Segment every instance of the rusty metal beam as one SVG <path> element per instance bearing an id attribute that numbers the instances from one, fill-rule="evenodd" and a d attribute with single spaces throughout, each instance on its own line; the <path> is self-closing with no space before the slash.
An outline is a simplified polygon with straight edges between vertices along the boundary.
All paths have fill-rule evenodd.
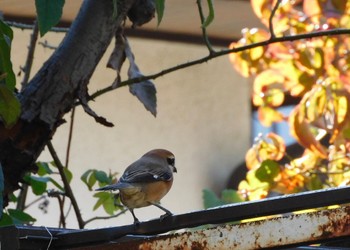
<path id="1" fill-rule="evenodd" d="M 142 237 L 141 239 L 109 244 L 107 249 L 138 249 L 142 250 L 155 249 L 166 249 L 170 250 L 187 249 L 194 249 L 198 250 L 205 249 L 237 249 L 242 250 L 268 248 L 277 247 L 281 248 L 290 245 L 294 245 L 309 244 L 317 242 L 327 241 L 341 237 L 350 235 L 350 206 L 345 206 L 334 209 L 328 209 L 300 214 L 294 214 L 287 216 L 232 225 L 228 224 L 200 230 L 191 230 L 186 232 L 152 237 Z M 102 246 L 91 247 L 90 245 L 89 250 L 98 249 Z"/>
<path id="2" fill-rule="evenodd" d="M 229 223 L 233 221 L 239 221 L 259 217 L 293 212 L 304 209 L 317 208 L 338 204 L 344 204 L 350 202 L 350 187 L 344 187 L 340 188 L 335 188 L 281 196 L 258 201 L 238 203 L 215 208 L 167 217 L 161 221 L 157 219 L 141 223 L 137 228 L 133 225 L 129 225 L 118 227 L 77 231 L 66 233 L 59 233 L 56 235 L 57 239 L 53 242 L 53 246 L 58 247 L 79 246 L 97 244 L 103 242 L 107 242 L 119 239 L 126 235 L 155 235 L 161 233 L 165 233 L 173 230 L 191 228 L 204 225 L 211 224 Z"/>

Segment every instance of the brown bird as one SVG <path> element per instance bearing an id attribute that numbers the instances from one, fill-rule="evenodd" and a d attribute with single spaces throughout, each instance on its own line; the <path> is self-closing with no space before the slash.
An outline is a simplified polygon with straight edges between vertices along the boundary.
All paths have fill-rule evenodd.
<path id="1" fill-rule="evenodd" d="M 134 213 L 134 209 L 153 205 L 161 209 L 167 213 L 161 216 L 161 220 L 164 216 L 173 215 L 170 211 L 160 205 L 160 200 L 167 194 L 171 187 L 173 182 L 173 172 L 177 172 L 175 165 L 175 157 L 170 151 L 163 149 L 155 149 L 146 153 L 138 160 L 128 166 L 121 177 L 116 184 L 109 185 L 95 190 L 99 191 L 114 190 L 119 190 L 121 201 L 130 211 L 134 219 L 134 224 L 140 223 Z"/>

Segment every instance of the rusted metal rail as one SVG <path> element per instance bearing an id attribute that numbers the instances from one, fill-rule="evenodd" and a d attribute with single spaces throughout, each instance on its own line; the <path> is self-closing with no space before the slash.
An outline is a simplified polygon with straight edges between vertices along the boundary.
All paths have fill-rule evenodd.
<path id="1" fill-rule="evenodd" d="M 0 243 L 5 249 L 38 249 L 38 245 L 45 249 L 49 244 L 51 249 L 100 249 L 102 245 L 104 249 L 188 249 L 253 249 L 271 247 L 282 247 L 297 245 L 305 246 L 315 242 L 326 242 L 338 239 L 347 239 L 350 243 L 350 206 L 345 203 L 350 203 L 350 187 L 343 187 L 324 190 L 281 196 L 258 201 L 240 203 L 168 217 L 161 221 L 157 219 L 140 223 L 137 227 L 133 225 L 89 230 L 63 230 L 32 227 L 16 227 L 15 233 L 0 229 Z M 283 215 L 283 216 L 243 223 L 242 220 L 252 219 L 263 216 Z M 291 214 L 294 212 L 306 209 L 315 209 L 306 213 L 300 214 Z M 332 209 L 326 209 L 331 205 L 343 205 Z M 19 248 L 5 248 L 13 245 L 19 246 Z M 183 231 L 174 233 L 168 233 L 179 229 Z M 158 235 L 161 233 L 167 233 L 166 235 Z M 36 247 L 30 248 L 30 244 Z"/>
<path id="2" fill-rule="evenodd" d="M 293 244 L 310 243 L 324 241 L 328 241 L 338 237 L 350 235 L 350 206 L 335 209 L 304 213 L 305 214 L 292 214 L 288 216 L 245 223 L 232 225 L 221 225 L 210 228 L 167 235 L 161 236 L 137 238 L 127 241 L 113 243 L 109 244 L 117 249 L 140 249 L 138 250 L 159 249 L 175 250 L 184 249 L 234 249 L 245 250 L 267 248 L 279 248 Z M 90 250 L 95 250 L 100 249 L 101 245 L 94 247 L 89 247 Z"/>
<path id="3" fill-rule="evenodd" d="M 344 204 L 350 202 L 350 187 L 343 187 L 341 188 L 333 188 L 324 190 L 301 193 L 276 197 L 258 201 L 239 203 L 218 207 L 211 209 L 176 215 L 168 217 L 161 221 L 158 219 L 141 223 L 138 227 L 131 225 L 100 229 L 88 230 L 56 234 L 57 240 L 53 242 L 53 246 L 59 247 L 68 246 L 80 246 L 98 244 L 111 241 L 123 241 L 123 236 L 130 235 L 154 235 L 180 229 L 186 229 L 211 224 L 227 224 L 231 222 L 265 216 L 282 214 L 294 212 L 300 210 L 318 208 L 331 205 Z M 247 230 L 244 234 L 249 235 L 252 234 Z M 305 239 L 298 242 L 303 244 Z M 237 232 L 230 230 L 234 235 Z M 346 230 L 346 236 L 350 234 Z M 172 235 L 162 237 L 174 237 Z M 291 244 L 297 244 L 294 240 Z M 272 233 L 271 238 L 276 234 Z M 312 241 L 316 239 L 309 239 Z"/>

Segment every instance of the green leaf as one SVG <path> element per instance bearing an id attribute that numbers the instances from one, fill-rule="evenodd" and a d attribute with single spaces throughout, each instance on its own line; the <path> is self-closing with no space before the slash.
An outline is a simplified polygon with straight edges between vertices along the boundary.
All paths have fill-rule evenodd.
<path id="1" fill-rule="evenodd" d="M 37 174 L 40 176 L 43 176 L 47 174 L 52 174 L 53 172 L 50 168 L 48 163 L 46 162 L 37 162 L 36 165 L 38 166 L 38 170 Z"/>
<path id="2" fill-rule="evenodd" d="M 100 183 L 105 183 L 109 184 L 110 182 L 110 178 L 108 178 L 107 174 L 103 171 L 97 171 L 97 169 L 94 173 L 95 176 L 97 181 L 102 182 Z"/>
<path id="3" fill-rule="evenodd" d="M 220 206 L 226 204 L 225 202 L 218 198 L 218 197 L 213 191 L 206 189 L 204 189 L 203 192 L 203 197 L 204 207 L 205 209 L 213 207 Z"/>
<path id="4" fill-rule="evenodd" d="M 13 91 L 10 90 L 6 85 L 2 84 L 0 84 L 0 115 L 6 127 L 10 127 L 14 125 L 17 121 L 19 117 L 21 109 L 20 108 L 20 103 Z"/>
<path id="5" fill-rule="evenodd" d="M 223 201 L 224 202 L 228 204 L 229 203 L 235 203 L 244 201 L 241 197 L 236 190 L 230 189 L 226 189 L 222 191 L 221 198 Z"/>
<path id="6" fill-rule="evenodd" d="M 58 23 L 62 15 L 63 5 L 64 7 L 65 1 L 66 0 L 35 0 L 36 10 L 38 18 L 40 35 L 43 36 L 54 26 Z"/>
<path id="7" fill-rule="evenodd" d="M 73 177 L 73 175 L 71 171 L 66 167 L 64 167 L 63 170 L 68 182 L 69 183 L 70 183 Z"/>
<path id="8" fill-rule="evenodd" d="M 96 182 L 97 181 L 94 173 L 95 171 L 89 176 L 88 182 L 87 184 L 90 190 L 92 190 L 92 188 Z"/>
<path id="9" fill-rule="evenodd" d="M 13 220 L 7 213 L 3 213 L 1 218 L 0 221 L 0 226 L 7 226 L 12 225 L 14 224 Z"/>
<path id="10" fill-rule="evenodd" d="M 213 2 L 213 0 L 207 0 L 209 10 L 209 14 L 208 15 L 203 22 L 202 27 L 205 28 L 209 26 L 212 22 L 214 20 L 215 14 Z"/>
<path id="11" fill-rule="evenodd" d="M 50 177 L 49 178 L 50 182 L 59 189 L 59 190 L 64 191 L 64 189 L 57 181 Z"/>
<path id="12" fill-rule="evenodd" d="M 14 224 L 27 224 L 31 222 L 35 222 L 37 220 L 28 214 L 20 210 L 14 209 L 8 209 L 8 212 L 13 221 Z"/>
<path id="13" fill-rule="evenodd" d="M 113 194 L 106 192 L 100 192 L 93 195 L 95 196 L 93 197 L 98 198 L 98 199 L 96 203 L 93 208 L 94 211 L 102 205 L 107 213 L 110 214 L 111 210 L 111 204 L 113 205 L 113 209 L 112 214 L 115 209 L 114 202 L 114 198 Z"/>
<path id="14" fill-rule="evenodd" d="M 110 215 L 113 215 L 115 210 L 116 210 L 116 208 L 114 203 L 114 199 L 112 196 L 111 198 L 104 201 L 103 203 L 103 207 L 106 213 Z"/>
<path id="15" fill-rule="evenodd" d="M 156 9 L 157 17 L 157 25 L 159 26 L 162 20 L 164 12 L 165 6 L 165 0 L 155 0 Z"/>
<path id="16" fill-rule="evenodd" d="M 267 182 L 269 183 L 273 182 L 274 178 L 279 174 L 280 170 L 280 168 L 278 163 L 272 160 L 266 160 L 261 163 L 260 167 L 256 170 L 255 174 L 256 178 L 263 182 Z"/>
<path id="17" fill-rule="evenodd" d="M 41 195 L 46 191 L 47 187 L 47 182 L 51 179 L 48 177 L 43 177 L 27 175 L 27 176 L 24 177 L 24 180 L 29 183 L 31 187 L 34 194 L 37 195 Z"/>
<path id="18" fill-rule="evenodd" d="M 86 171 L 82 174 L 84 175 L 81 175 L 80 179 L 84 182 L 82 183 L 85 183 L 90 191 L 92 190 L 92 186 L 89 184 L 88 179 L 88 178 L 94 170 L 90 169 Z"/>
<path id="19" fill-rule="evenodd" d="M 16 83 L 16 78 L 12 68 L 11 57 L 10 58 L 11 46 L 11 42 L 13 38 L 13 32 L 11 28 L 6 24 L 2 21 L 0 19 L 0 83 L 6 84 L 5 85 L 12 91 L 14 90 Z"/>

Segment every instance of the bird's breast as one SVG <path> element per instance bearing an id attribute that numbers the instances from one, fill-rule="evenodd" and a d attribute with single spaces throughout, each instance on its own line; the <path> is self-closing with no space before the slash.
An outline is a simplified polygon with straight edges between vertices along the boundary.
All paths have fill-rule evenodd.
<path id="1" fill-rule="evenodd" d="M 148 183 L 138 184 L 132 187 L 120 189 L 120 195 L 122 203 L 129 208 L 138 208 L 148 206 L 152 203 L 159 203 L 162 198 L 167 194 L 171 187 L 173 180 L 165 182 L 166 181 L 160 181 Z"/>

